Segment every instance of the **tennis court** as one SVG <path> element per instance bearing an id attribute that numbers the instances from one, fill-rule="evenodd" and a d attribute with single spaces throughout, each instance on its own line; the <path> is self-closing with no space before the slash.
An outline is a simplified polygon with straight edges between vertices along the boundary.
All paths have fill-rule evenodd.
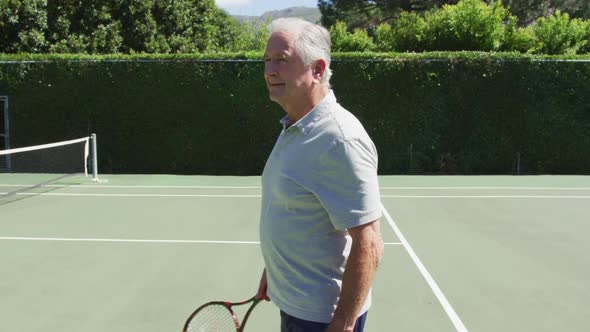
<path id="1" fill-rule="evenodd" d="M 257 225 L 260 201 L 260 179 L 256 177 L 229 177 L 146 175 L 102 175 L 98 184 L 83 176 L 68 177 L 29 190 L 15 191 L 29 176 L 0 174 L 0 193 L 13 192 L 8 199 L 0 199 L 0 264 L 2 268 L 0 312 L 5 331 L 159 331 L 181 331 L 185 319 L 198 305 L 211 300 L 243 300 L 255 294 L 263 265 L 259 252 Z M 373 304 L 367 324 L 367 331 L 587 331 L 590 310 L 586 303 L 590 295 L 590 243 L 586 238 L 590 231 L 590 177 L 575 176 L 485 177 L 456 177 L 386 176 L 380 178 L 383 205 L 388 214 L 381 222 L 386 248 L 373 290 Z M 270 303 L 261 303 L 252 316 L 246 330 L 263 332 L 278 331 L 278 310 Z"/>

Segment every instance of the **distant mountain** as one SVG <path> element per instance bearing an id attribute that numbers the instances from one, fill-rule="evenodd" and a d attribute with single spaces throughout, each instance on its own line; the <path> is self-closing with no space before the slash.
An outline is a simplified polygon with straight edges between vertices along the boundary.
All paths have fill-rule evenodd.
<path id="1" fill-rule="evenodd" d="M 318 23 L 321 18 L 321 13 L 317 7 L 292 7 L 284 9 L 266 12 L 260 16 L 233 16 L 241 22 L 249 21 L 249 22 L 258 24 L 266 21 L 270 18 L 272 20 L 277 18 L 292 17 L 299 17 L 310 22 L 314 23 Z"/>

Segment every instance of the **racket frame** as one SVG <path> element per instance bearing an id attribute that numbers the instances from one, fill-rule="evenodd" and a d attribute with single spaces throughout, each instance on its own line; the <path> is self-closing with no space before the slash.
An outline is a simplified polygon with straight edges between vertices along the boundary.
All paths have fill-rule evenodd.
<path id="1" fill-rule="evenodd" d="M 264 298 L 257 298 L 255 296 L 247 300 L 240 302 L 216 301 L 207 302 L 196 309 L 187 319 L 183 328 L 183 332 L 188 332 L 188 328 L 193 318 L 201 311 L 205 308 L 209 306 L 216 305 L 220 305 L 226 308 L 232 316 L 237 332 L 243 332 L 249 317 L 251 313 L 258 303 L 260 303 Z M 250 303 L 252 303 L 245 314 L 241 324 L 232 308 L 232 307 L 244 305 Z"/>

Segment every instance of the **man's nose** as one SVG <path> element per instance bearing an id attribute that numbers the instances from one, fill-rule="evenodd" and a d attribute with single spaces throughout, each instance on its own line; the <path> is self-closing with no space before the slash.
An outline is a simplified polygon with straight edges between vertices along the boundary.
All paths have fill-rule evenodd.
<path id="1" fill-rule="evenodd" d="M 277 67 L 275 62 L 273 61 L 267 61 L 265 64 L 265 75 L 270 76 L 276 75 L 277 71 Z"/>

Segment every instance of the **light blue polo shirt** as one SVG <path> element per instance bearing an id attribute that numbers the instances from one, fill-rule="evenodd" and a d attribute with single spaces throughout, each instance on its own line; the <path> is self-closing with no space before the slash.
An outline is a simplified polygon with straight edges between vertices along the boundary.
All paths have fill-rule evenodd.
<path id="1" fill-rule="evenodd" d="M 283 311 L 295 317 L 306 320 L 326 323 L 330 322 L 338 302 L 343 274 L 352 242 L 346 230 L 379 219 L 381 215 L 380 195 L 377 177 L 378 160 L 375 146 L 359 121 L 353 115 L 338 104 L 332 90 L 309 114 L 287 128 L 287 117 L 282 120 L 284 127 L 266 163 L 262 177 L 262 199 L 260 229 L 261 248 L 267 272 L 268 286 L 268 296 Z M 369 309 L 371 301 L 370 293 L 360 315 Z"/>

